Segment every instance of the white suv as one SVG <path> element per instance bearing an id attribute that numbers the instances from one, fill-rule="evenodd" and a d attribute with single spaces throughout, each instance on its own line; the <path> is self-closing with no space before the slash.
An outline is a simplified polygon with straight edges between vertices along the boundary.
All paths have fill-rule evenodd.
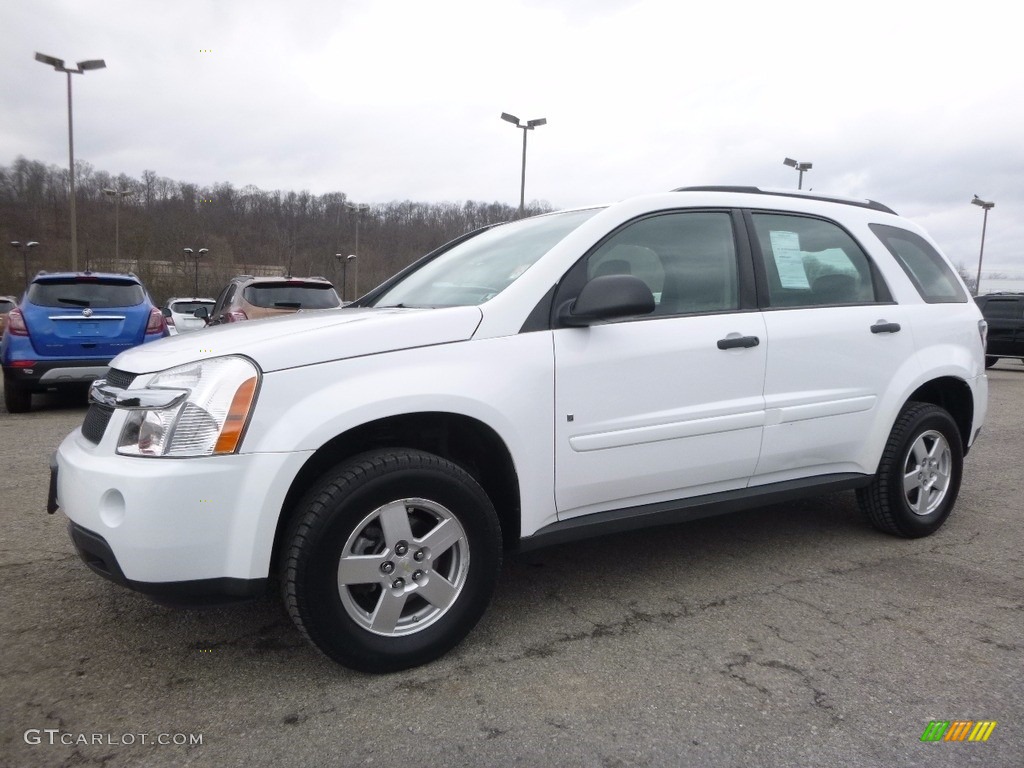
<path id="1" fill-rule="evenodd" d="M 690 188 L 521 220 L 471 233 L 431 253 L 346 309 L 229 325 L 140 347 L 117 356 L 107 379 L 94 385 L 86 422 L 59 446 L 49 507 L 63 507 L 75 546 L 92 570 L 162 601 L 183 603 L 253 596 L 278 579 L 285 603 L 300 630 L 329 657 L 356 669 L 385 672 L 431 661 L 457 644 L 480 619 L 498 579 L 503 549 L 526 549 L 624 529 L 668 523 L 842 489 L 855 489 L 870 522 L 887 533 L 916 538 L 936 531 L 953 509 L 965 456 L 986 415 L 985 323 L 957 275 L 921 229 L 880 204 L 748 188 Z"/>

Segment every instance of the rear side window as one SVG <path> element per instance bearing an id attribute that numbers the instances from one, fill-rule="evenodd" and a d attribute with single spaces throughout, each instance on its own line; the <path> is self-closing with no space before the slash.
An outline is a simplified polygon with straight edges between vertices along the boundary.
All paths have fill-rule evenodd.
<path id="1" fill-rule="evenodd" d="M 326 284 L 283 283 L 261 283 L 248 286 L 243 291 L 243 298 L 252 305 L 263 308 L 315 309 L 336 308 L 341 306 L 341 301 L 333 287 Z"/>
<path id="2" fill-rule="evenodd" d="M 35 305 L 50 307 L 70 307 L 111 308 L 137 306 L 145 302 L 146 296 L 142 286 L 136 283 L 98 279 L 76 279 L 70 278 L 35 282 L 30 285 L 27 294 L 28 300 Z"/>
<path id="3" fill-rule="evenodd" d="M 869 224 L 871 228 L 905 271 L 921 296 L 927 303 L 964 303 L 968 301 L 968 296 L 961 286 L 952 269 L 946 261 L 924 238 L 913 232 L 889 225 Z"/>
<path id="4" fill-rule="evenodd" d="M 754 213 L 752 217 L 764 263 L 770 306 L 782 308 L 789 307 L 867 304 L 890 300 L 869 259 L 854 239 L 835 223 L 815 218 L 771 213 Z"/>

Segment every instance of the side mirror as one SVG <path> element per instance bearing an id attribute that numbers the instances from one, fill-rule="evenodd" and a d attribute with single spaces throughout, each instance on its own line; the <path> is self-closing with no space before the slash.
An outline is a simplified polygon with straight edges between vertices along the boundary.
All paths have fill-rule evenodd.
<path id="1" fill-rule="evenodd" d="M 587 326 L 595 322 L 652 313 L 655 308 L 654 296 L 647 284 L 635 276 L 629 275 L 608 275 L 595 277 L 585 284 L 575 301 L 562 307 L 559 312 L 559 319 L 563 325 L 578 327 Z"/>
<path id="2" fill-rule="evenodd" d="M 208 320 L 210 315 L 208 307 L 202 306 L 197 309 L 193 312 L 193 316 L 201 319 Z"/>
<path id="3" fill-rule="evenodd" d="M 167 307 L 164 307 L 160 309 L 162 316 L 166 318 L 170 318 L 172 313 L 171 314 L 171 310 Z"/>

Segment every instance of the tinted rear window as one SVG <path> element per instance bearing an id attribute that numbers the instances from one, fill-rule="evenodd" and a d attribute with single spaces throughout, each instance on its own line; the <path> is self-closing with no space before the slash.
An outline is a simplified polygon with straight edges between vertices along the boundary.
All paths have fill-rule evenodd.
<path id="1" fill-rule="evenodd" d="M 29 301 L 38 306 L 55 307 L 77 307 L 108 308 L 137 306 L 145 301 L 146 296 L 141 284 L 104 279 L 80 279 L 70 278 L 31 283 L 27 295 Z"/>
<path id="2" fill-rule="evenodd" d="M 1024 313 L 1024 300 L 1020 300 L 1015 298 L 990 298 L 982 304 L 981 308 L 984 316 L 987 318 L 1010 318 L 1017 319 L 1021 318 Z"/>
<path id="3" fill-rule="evenodd" d="M 214 301 L 202 302 L 178 301 L 170 304 L 170 309 L 175 312 L 181 314 L 190 314 L 202 307 L 212 308 L 214 304 Z"/>
<path id="4" fill-rule="evenodd" d="M 929 303 L 960 303 L 968 301 L 968 297 L 958 281 L 952 269 L 941 255 L 923 238 L 913 232 L 889 225 L 869 224 L 870 227 L 902 267 L 924 300 Z"/>
<path id="5" fill-rule="evenodd" d="M 265 308 L 319 309 L 341 307 L 341 301 L 333 287 L 329 285 L 312 283 L 283 283 L 261 283 L 248 286 L 243 291 L 243 296 L 246 301 L 255 306 Z"/>

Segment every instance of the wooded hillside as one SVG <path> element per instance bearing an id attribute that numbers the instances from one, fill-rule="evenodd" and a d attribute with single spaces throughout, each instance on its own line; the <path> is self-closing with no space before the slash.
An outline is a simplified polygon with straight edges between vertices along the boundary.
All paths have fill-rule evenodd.
<path id="1" fill-rule="evenodd" d="M 165 178 L 148 169 L 138 179 L 122 174 L 117 177 L 79 161 L 76 165 L 76 204 L 79 269 L 133 271 L 141 277 L 159 304 L 171 296 L 193 295 L 194 262 L 183 254 L 183 248 L 210 249 L 198 267 L 199 295 L 215 296 L 233 275 L 245 273 L 319 275 L 332 279 L 341 291 L 342 273 L 334 254 L 358 254 L 358 267 L 347 276 L 349 298 L 364 293 L 420 256 L 456 236 L 483 225 L 517 218 L 519 208 L 495 202 L 425 203 L 402 201 L 363 206 L 340 191 L 315 196 L 307 191 L 266 191 L 251 185 L 238 189 L 228 182 L 206 187 Z M 19 157 L 9 166 L 0 166 L 0 227 L 5 243 L 35 241 L 41 244 L 28 253 L 30 277 L 40 270 L 70 270 L 69 186 L 67 169 Z M 7 245 L 0 261 L 0 294 L 20 295 L 24 284 L 21 252 Z M 527 207 L 527 216 L 551 209 L 547 204 L 534 202 Z M 104 189 L 128 191 L 117 211 L 117 196 L 104 193 Z M 115 212 L 119 231 L 119 260 L 115 260 Z"/>

